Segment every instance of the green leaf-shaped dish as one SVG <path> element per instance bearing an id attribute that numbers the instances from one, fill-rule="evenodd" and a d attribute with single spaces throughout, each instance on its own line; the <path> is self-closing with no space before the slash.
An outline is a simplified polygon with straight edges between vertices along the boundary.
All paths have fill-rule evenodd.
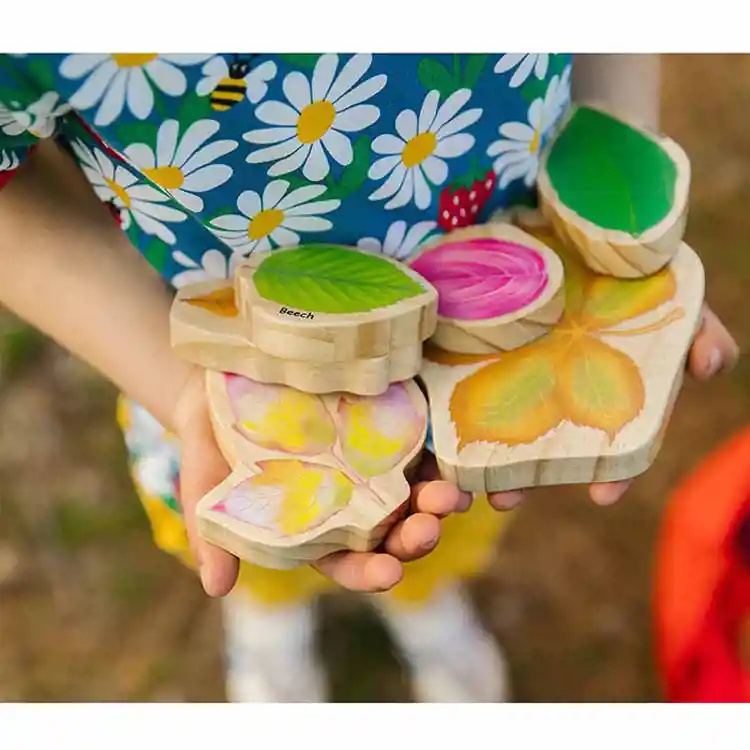
<path id="1" fill-rule="evenodd" d="M 627 123 L 597 108 L 581 106 L 573 109 L 542 156 L 538 185 L 541 208 L 552 222 L 558 234 L 574 248 L 594 271 L 624 278 L 636 278 L 652 274 L 664 267 L 678 251 L 684 234 L 687 215 L 690 177 L 690 166 L 686 154 L 675 142 Z"/>
<path id="2" fill-rule="evenodd" d="M 322 362 L 350 361 L 388 355 L 396 348 L 419 345 L 434 332 L 437 320 L 437 291 L 417 273 L 398 261 L 384 255 L 336 245 L 318 244 L 269 252 L 252 256 L 237 270 L 236 291 L 240 312 L 249 324 L 251 342 L 268 355 L 289 359 Z"/>

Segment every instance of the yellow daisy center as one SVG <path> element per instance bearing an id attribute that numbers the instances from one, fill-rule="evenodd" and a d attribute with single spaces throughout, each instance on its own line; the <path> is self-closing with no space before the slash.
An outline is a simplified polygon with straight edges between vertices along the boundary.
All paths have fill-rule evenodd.
<path id="1" fill-rule="evenodd" d="M 251 240 L 258 240 L 271 234 L 282 222 L 284 218 L 284 212 L 278 209 L 268 209 L 260 212 L 251 220 L 248 229 L 248 235 Z"/>
<path id="2" fill-rule="evenodd" d="M 418 134 L 407 142 L 402 152 L 402 160 L 404 165 L 408 168 L 414 167 L 421 163 L 433 153 L 437 145 L 437 139 L 434 133 L 427 131 L 427 132 Z"/>
<path id="3" fill-rule="evenodd" d="M 142 172 L 151 180 L 167 190 L 173 190 L 181 188 L 184 182 L 185 177 L 182 171 L 179 167 L 171 166 L 165 166 L 152 169 L 146 169 Z"/>
<path id="4" fill-rule="evenodd" d="M 336 115 L 336 111 L 332 103 L 326 100 L 323 100 L 314 102 L 303 109 L 297 123 L 297 136 L 301 143 L 305 144 L 309 144 L 319 140 L 326 134 L 333 124 Z"/>
<path id="5" fill-rule="evenodd" d="M 119 68 L 129 68 L 142 66 L 154 60 L 159 56 L 155 53 L 139 53 L 135 54 L 127 53 L 117 53 L 111 55 Z"/>
<path id="6" fill-rule="evenodd" d="M 529 145 L 529 152 L 532 154 L 536 154 L 539 150 L 541 139 L 541 133 L 539 130 L 535 130 L 532 138 Z"/>
<path id="7" fill-rule="evenodd" d="M 112 180 L 104 178 L 105 182 L 115 195 L 124 205 L 129 210 L 131 207 L 131 200 L 128 194 L 124 188 Z"/>

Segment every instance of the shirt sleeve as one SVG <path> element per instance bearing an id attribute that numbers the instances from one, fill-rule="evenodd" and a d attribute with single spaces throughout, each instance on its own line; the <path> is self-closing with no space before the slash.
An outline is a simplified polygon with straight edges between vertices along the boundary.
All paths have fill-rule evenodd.
<path id="1" fill-rule="evenodd" d="M 0 190 L 8 183 L 21 167 L 40 140 L 54 136 L 57 131 L 58 118 L 71 108 L 64 106 L 58 92 L 43 90 L 35 81 L 33 75 L 33 55 L 17 55 L 2 53 L 0 57 Z"/>

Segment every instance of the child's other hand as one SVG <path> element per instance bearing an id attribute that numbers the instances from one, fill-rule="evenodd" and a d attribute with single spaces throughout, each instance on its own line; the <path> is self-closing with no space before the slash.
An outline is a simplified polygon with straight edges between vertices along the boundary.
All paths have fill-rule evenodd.
<path id="1" fill-rule="evenodd" d="M 345 588 L 356 591 L 373 592 L 388 590 L 401 580 L 404 562 L 423 557 L 436 547 L 439 539 L 441 517 L 469 507 L 470 498 L 448 482 L 435 481 L 437 474 L 434 462 L 423 464 L 412 488 L 410 515 L 392 527 L 382 546 L 382 551 L 367 553 L 337 552 L 322 559 L 315 565 L 321 573 Z M 225 596 L 236 584 L 240 563 L 236 557 L 202 540 L 197 533 L 195 510 L 201 498 L 227 477 L 231 470 L 217 446 L 209 416 L 203 370 L 197 367 L 186 382 L 176 409 L 175 428 L 181 444 L 180 500 L 191 549 L 198 564 L 203 587 L 210 596 Z"/>
<path id="2" fill-rule="evenodd" d="M 739 348 L 730 333 L 708 306 L 704 306 L 702 325 L 695 338 L 689 354 L 687 367 L 689 374 L 701 380 L 707 380 L 721 372 L 727 372 L 733 368 L 739 358 Z M 632 480 L 616 482 L 591 484 L 589 490 L 591 500 L 600 505 L 611 505 L 618 501 L 629 487 Z M 499 510 L 507 510 L 518 506 L 524 497 L 521 491 L 493 494 L 489 498 L 492 505 Z"/>

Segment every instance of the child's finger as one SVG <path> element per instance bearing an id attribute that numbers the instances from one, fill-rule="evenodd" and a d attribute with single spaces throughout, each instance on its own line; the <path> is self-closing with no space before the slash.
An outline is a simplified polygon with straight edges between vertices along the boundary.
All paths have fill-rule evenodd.
<path id="1" fill-rule="evenodd" d="M 403 562 L 412 561 L 423 557 L 437 546 L 440 536 L 440 520 L 433 515 L 425 513 L 417 513 L 398 523 L 390 530 L 384 545 L 385 551 Z"/>
<path id="2" fill-rule="evenodd" d="M 703 321 L 701 328 L 696 337 L 691 348 L 688 365 L 690 374 L 702 380 L 707 380 L 722 371 L 731 370 L 737 362 L 739 355 L 739 347 L 729 332 L 719 319 L 708 306 L 704 306 Z"/>
<path id="3" fill-rule="evenodd" d="M 488 501 L 493 508 L 499 511 L 506 511 L 511 510 L 519 506 L 525 497 L 522 490 L 510 491 L 488 494 Z"/>
<path id="4" fill-rule="evenodd" d="M 228 476 L 230 470 L 216 444 L 212 431 L 207 432 L 203 429 L 198 429 L 183 437 L 181 446 L 180 498 L 186 529 L 193 553 L 198 564 L 202 584 L 208 596 L 219 597 L 228 594 L 236 584 L 239 568 L 239 560 L 229 553 L 202 540 L 197 533 L 195 514 L 196 508 L 200 500 Z M 206 425 L 210 431 L 210 423 Z"/>
<path id="5" fill-rule="evenodd" d="M 625 480 L 621 481 L 606 483 L 594 483 L 590 485 L 589 490 L 590 496 L 594 503 L 601 506 L 611 505 L 619 501 L 632 482 L 632 480 Z"/>
<path id="6" fill-rule="evenodd" d="M 418 513 L 427 513 L 441 517 L 458 512 L 465 512 L 470 506 L 472 499 L 471 494 L 459 491 L 457 487 L 449 482 L 440 480 L 422 481 L 412 486 L 411 499 L 412 511 Z"/>
<path id="7" fill-rule="evenodd" d="M 389 590 L 399 582 L 403 575 L 403 565 L 394 557 L 388 554 L 347 552 L 343 551 L 334 553 L 319 560 L 314 566 L 324 575 L 348 590 L 367 593 L 375 593 Z"/>

